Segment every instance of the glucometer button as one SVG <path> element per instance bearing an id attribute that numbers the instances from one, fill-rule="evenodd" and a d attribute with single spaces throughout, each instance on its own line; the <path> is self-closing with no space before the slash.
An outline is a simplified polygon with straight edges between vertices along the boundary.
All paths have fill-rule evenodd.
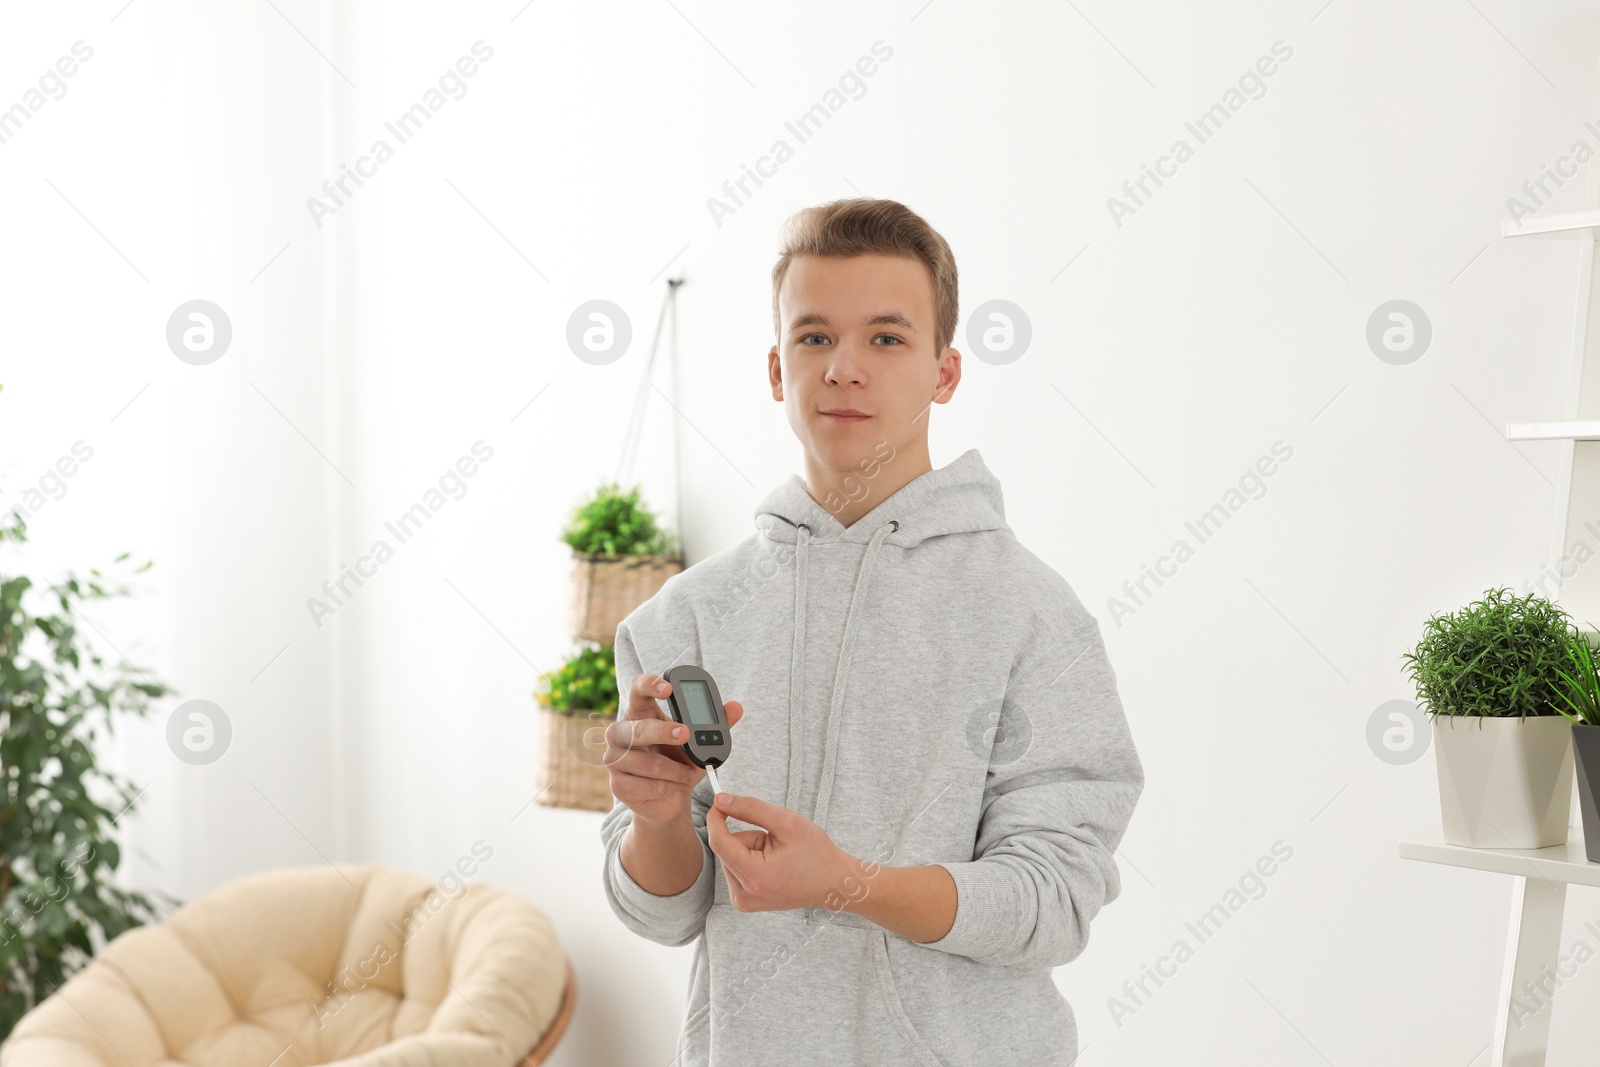
<path id="1" fill-rule="evenodd" d="M 705 745 L 719 745 L 723 742 L 722 734 L 718 731 L 697 731 L 696 736 L 697 743 Z"/>

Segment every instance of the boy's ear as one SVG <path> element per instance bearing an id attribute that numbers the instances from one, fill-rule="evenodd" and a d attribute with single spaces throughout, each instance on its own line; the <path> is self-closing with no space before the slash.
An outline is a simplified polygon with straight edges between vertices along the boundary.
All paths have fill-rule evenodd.
<path id="1" fill-rule="evenodd" d="M 933 400 L 938 403 L 948 403 L 952 397 L 961 377 L 961 353 L 952 346 L 944 350 L 940 365 L 936 391 Z"/>
<path id="2" fill-rule="evenodd" d="M 772 390 L 773 400 L 783 401 L 781 373 L 781 364 L 778 346 L 774 345 L 769 352 L 769 382 Z"/>

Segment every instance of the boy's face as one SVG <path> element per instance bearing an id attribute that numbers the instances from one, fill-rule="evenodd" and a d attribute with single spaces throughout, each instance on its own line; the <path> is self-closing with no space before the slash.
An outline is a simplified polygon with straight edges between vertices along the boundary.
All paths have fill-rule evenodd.
<path id="1" fill-rule="evenodd" d="M 953 348 L 934 352 L 935 307 L 932 278 L 926 266 L 917 259 L 872 254 L 843 258 L 800 255 L 792 259 L 779 291 L 780 339 L 769 353 L 769 377 L 774 399 L 784 402 L 791 427 L 812 459 L 833 471 L 858 471 L 864 462 L 883 458 L 885 444 L 899 451 L 926 452 L 930 404 L 948 402 L 960 377 L 960 353 Z M 831 415 L 842 410 L 856 410 L 861 416 Z"/>

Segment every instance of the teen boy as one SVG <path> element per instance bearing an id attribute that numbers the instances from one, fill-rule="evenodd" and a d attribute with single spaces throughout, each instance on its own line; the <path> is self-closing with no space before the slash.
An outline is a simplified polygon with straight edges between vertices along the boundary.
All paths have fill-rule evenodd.
<path id="1" fill-rule="evenodd" d="M 812 207 L 793 217 L 773 275 L 775 343 L 768 355 L 770 384 L 803 448 L 805 473 L 776 487 L 755 510 L 756 534 L 677 575 L 618 626 L 614 650 L 624 713 L 607 731 L 606 760 L 616 804 L 603 821 L 604 886 L 613 910 L 632 931 L 667 946 L 695 942 L 691 986 L 675 1064 L 715 1067 L 803 1064 L 1069 1064 L 1077 1057 L 1076 1023 L 1050 972 L 1082 953 L 1094 915 L 1121 891 L 1114 856 L 1144 779 L 1096 622 L 1061 576 L 1020 545 L 1004 520 L 1001 488 L 974 448 L 936 471 L 928 456 L 928 410 L 949 401 L 959 381 L 957 270 L 947 243 L 918 215 L 894 201 L 853 199 Z M 667 669 L 682 662 L 703 666 L 719 683 L 734 730 L 715 805 L 706 775 L 683 755 L 684 730 L 661 711 Z"/>

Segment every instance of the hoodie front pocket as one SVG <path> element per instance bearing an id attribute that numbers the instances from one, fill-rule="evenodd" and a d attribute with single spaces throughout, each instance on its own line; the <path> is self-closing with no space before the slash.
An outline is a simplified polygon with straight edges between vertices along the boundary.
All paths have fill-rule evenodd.
<path id="1" fill-rule="evenodd" d="M 898 992 L 888 954 L 887 933 L 881 930 L 871 937 L 875 976 L 884 1008 L 897 1029 L 924 1067 L 946 1067 L 916 1030 L 907 1014 Z"/>

